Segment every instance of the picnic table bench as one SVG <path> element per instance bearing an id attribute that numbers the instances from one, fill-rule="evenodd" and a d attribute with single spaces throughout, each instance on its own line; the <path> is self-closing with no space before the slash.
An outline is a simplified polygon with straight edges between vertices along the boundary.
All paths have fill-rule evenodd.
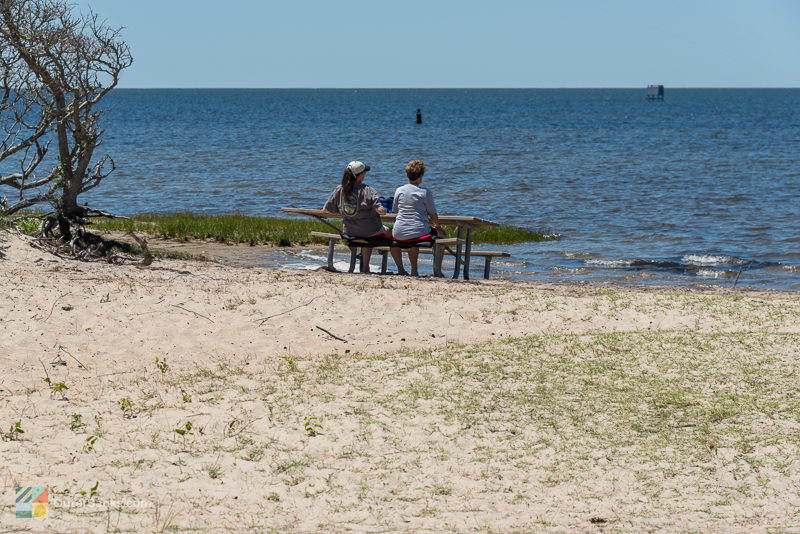
<path id="1" fill-rule="evenodd" d="M 358 248 L 365 247 L 370 247 L 381 252 L 382 256 L 381 274 L 386 274 L 388 270 L 388 263 L 387 254 L 392 246 L 401 246 L 400 244 L 387 238 L 372 239 L 368 238 L 348 238 L 340 234 L 317 232 L 309 232 L 310 236 L 326 238 L 328 241 L 327 270 L 335 271 L 333 263 L 333 253 L 335 244 L 341 241 L 346 243 L 351 253 L 349 272 L 354 272 L 358 254 Z M 433 271 L 435 276 L 440 277 L 444 276 L 441 270 L 441 265 L 445 250 L 450 245 L 463 243 L 464 239 L 452 238 L 444 238 L 433 241 L 424 241 L 412 244 L 402 244 L 406 248 L 413 246 L 419 247 L 421 251 L 425 251 L 434 253 Z"/>
<path id="2" fill-rule="evenodd" d="M 509 257 L 509 253 L 498 251 L 478 251 L 472 249 L 473 229 L 485 226 L 499 226 L 496 223 L 475 217 L 463 216 L 447 216 L 439 215 L 440 226 L 455 226 L 457 230 L 457 237 L 436 239 L 431 246 L 420 245 L 420 252 L 434 254 L 434 276 L 442 276 L 441 265 L 445 253 L 455 258 L 455 266 L 452 278 L 456 279 L 463 275 L 463 279 L 469 279 L 470 261 L 472 257 L 483 257 L 485 261 L 484 266 L 484 278 L 489 279 L 491 260 L 497 257 Z M 343 243 L 347 245 L 351 253 L 349 272 L 354 272 L 357 258 L 357 247 L 372 247 L 382 254 L 381 273 L 386 274 L 388 265 L 388 252 L 392 246 L 409 246 L 386 239 L 382 242 L 360 238 L 347 238 L 341 234 L 340 230 L 328 221 L 328 219 L 342 219 L 341 215 L 318 209 L 292 208 L 281 208 L 284 212 L 314 217 L 331 227 L 337 233 L 311 232 L 311 236 L 328 239 L 328 269 L 333 271 L 333 258 L 334 248 L 337 243 Z M 394 222 L 396 214 L 388 213 L 380 217 L 383 222 Z"/>

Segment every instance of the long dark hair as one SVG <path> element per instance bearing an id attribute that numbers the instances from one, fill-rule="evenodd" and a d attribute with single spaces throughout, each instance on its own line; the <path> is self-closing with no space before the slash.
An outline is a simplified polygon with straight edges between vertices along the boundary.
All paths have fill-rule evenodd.
<path id="1" fill-rule="evenodd" d="M 350 168 L 346 168 L 343 175 L 341 185 L 342 185 L 343 199 L 349 198 L 352 194 L 357 177 Z"/>

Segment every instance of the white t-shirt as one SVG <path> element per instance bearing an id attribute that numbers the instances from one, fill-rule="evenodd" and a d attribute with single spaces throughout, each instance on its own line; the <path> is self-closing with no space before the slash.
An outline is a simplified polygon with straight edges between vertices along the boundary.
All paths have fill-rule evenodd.
<path id="1" fill-rule="evenodd" d="M 429 214 L 437 214 L 431 190 L 414 184 L 407 184 L 400 187 L 395 191 L 394 198 L 393 211 L 397 214 L 395 224 L 392 231 L 393 239 L 408 240 L 423 236 L 431 232 L 431 228 L 429 224 Z"/>

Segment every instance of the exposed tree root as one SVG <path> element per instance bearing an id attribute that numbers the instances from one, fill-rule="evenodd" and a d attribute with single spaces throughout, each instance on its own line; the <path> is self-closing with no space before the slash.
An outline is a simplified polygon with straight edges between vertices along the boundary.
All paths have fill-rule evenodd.
<path id="1" fill-rule="evenodd" d="M 82 229 L 75 231 L 71 239 L 67 241 L 54 237 L 36 237 L 30 243 L 33 247 L 64 259 L 83 261 L 96 261 L 122 265 L 134 264 L 140 267 L 149 267 L 154 259 L 146 240 L 132 233 L 129 233 L 141 248 L 141 255 L 131 245 L 114 240 L 110 240 Z"/>

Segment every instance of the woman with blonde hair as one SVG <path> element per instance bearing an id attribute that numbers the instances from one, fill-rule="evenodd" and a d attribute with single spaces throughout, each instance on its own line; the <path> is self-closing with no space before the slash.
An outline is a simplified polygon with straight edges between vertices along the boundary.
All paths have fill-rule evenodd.
<path id="1" fill-rule="evenodd" d="M 411 242 L 427 236 L 445 238 L 445 232 L 439 225 L 438 216 L 432 194 L 430 190 L 421 186 L 425 170 L 424 162 L 420 160 L 413 160 L 406 165 L 407 184 L 400 187 L 396 190 L 394 197 L 394 211 L 397 215 L 392 232 L 394 240 L 400 242 Z M 413 246 L 407 249 L 413 277 L 418 275 L 418 263 L 419 247 Z M 403 266 L 401 249 L 393 246 L 391 253 L 401 275 L 407 274 Z"/>

